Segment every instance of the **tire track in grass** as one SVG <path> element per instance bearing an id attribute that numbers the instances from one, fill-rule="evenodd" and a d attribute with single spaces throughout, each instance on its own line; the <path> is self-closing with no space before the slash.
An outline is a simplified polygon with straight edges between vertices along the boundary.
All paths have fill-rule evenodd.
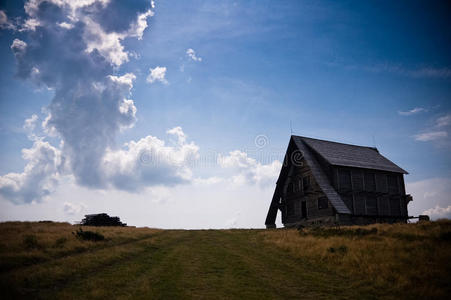
<path id="1" fill-rule="evenodd" d="M 0 275 L 1 284 L 0 288 L 13 298 L 23 298 L 28 295 L 37 298 L 42 292 L 50 289 L 57 290 L 66 285 L 72 281 L 84 276 L 84 274 L 97 272 L 104 268 L 115 264 L 121 261 L 126 261 L 133 258 L 137 253 L 148 251 L 145 247 L 148 241 L 155 236 L 152 236 L 133 243 L 110 247 L 94 251 L 90 251 L 67 257 L 50 261 L 42 264 L 29 266 L 30 267 Z M 135 248 L 128 247 L 131 244 Z"/>
<path id="2" fill-rule="evenodd" d="M 157 238 L 153 241 L 152 246 L 144 251 L 138 253 L 129 259 L 119 261 L 94 272 L 86 273 L 71 281 L 65 287 L 61 286 L 59 291 L 55 295 L 51 292 L 47 293 L 43 298 L 48 299 L 48 297 L 61 299 L 78 295 L 82 298 L 97 298 L 102 299 L 109 298 L 140 299 L 138 298 L 148 299 L 147 295 L 151 294 L 152 298 L 171 299 L 183 297 L 183 292 L 179 289 L 176 283 L 176 276 L 181 273 L 177 270 L 178 264 L 173 262 L 177 259 L 177 245 L 183 242 L 184 235 L 180 236 L 176 234 L 165 232 L 164 236 Z"/>
<path id="3" fill-rule="evenodd" d="M 159 233 L 153 233 L 137 238 L 128 239 L 120 242 L 114 243 L 108 243 L 108 241 L 104 242 L 104 244 L 96 245 L 95 246 L 81 249 L 77 248 L 71 249 L 62 253 L 54 255 L 50 257 L 40 257 L 39 259 L 31 260 L 20 265 L 16 265 L 6 266 L 0 269 L 0 274 L 18 270 L 26 268 L 32 266 L 43 264 L 60 259 L 63 259 L 67 257 L 73 257 L 78 255 L 82 255 L 86 253 L 91 253 L 113 247 L 126 245 L 148 239 Z"/>

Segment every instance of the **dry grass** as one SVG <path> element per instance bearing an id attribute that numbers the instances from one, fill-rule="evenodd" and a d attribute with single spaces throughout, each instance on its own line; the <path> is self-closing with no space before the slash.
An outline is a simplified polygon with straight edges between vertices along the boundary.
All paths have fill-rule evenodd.
<path id="1" fill-rule="evenodd" d="M 0 224 L 0 271 L 5 271 L 33 264 L 90 250 L 113 246 L 117 244 L 129 242 L 141 239 L 157 231 L 156 229 L 142 228 L 112 227 L 93 227 L 83 226 L 83 230 L 88 230 L 100 233 L 105 236 L 105 241 L 100 242 L 82 241 L 76 238 L 73 233 L 79 227 L 67 223 L 45 222 L 6 222 Z"/>
<path id="2" fill-rule="evenodd" d="M 378 224 L 367 226 L 343 227 L 339 229 L 305 229 L 300 232 L 296 230 L 274 230 L 262 232 L 265 241 L 287 251 L 296 256 L 306 258 L 319 263 L 326 263 L 330 269 L 338 270 L 355 278 L 354 284 L 359 285 L 361 280 L 370 280 L 375 286 L 403 297 L 410 296 L 414 297 L 418 296 L 432 298 L 446 298 L 450 295 L 451 265 L 451 221 L 443 221 L 412 224 Z M 367 232 L 372 229 L 373 233 L 361 234 Z"/>
<path id="3" fill-rule="evenodd" d="M 105 236 L 105 240 L 95 242 L 77 239 L 72 233 L 79 227 L 65 223 L 19 222 L 0 223 L 0 294 L 2 299 L 103 299 L 107 298 L 124 299 L 190 299 L 194 298 L 237 299 L 351 299 L 443 298 L 447 299 L 450 294 L 451 221 L 418 224 L 376 225 L 364 227 L 345 227 L 338 230 L 323 229 L 317 230 L 307 229 L 301 234 L 295 230 L 161 230 L 144 228 L 112 227 L 83 227 L 83 229 L 97 232 Z"/>

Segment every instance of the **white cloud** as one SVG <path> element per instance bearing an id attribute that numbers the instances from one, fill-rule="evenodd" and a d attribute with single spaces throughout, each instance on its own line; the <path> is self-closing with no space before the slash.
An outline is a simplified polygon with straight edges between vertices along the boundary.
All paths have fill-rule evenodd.
<path id="1" fill-rule="evenodd" d="M 448 134 L 446 131 L 429 131 L 431 132 L 426 132 L 415 135 L 415 140 L 425 142 L 429 141 L 433 141 L 445 138 L 449 135 Z"/>
<path id="2" fill-rule="evenodd" d="M 61 172 L 63 168 L 64 161 L 61 155 L 61 151 L 52 146 L 47 142 L 37 139 L 31 148 L 22 150 L 22 155 L 25 160 L 28 161 L 22 173 L 9 173 L 0 177 L 0 195 L 15 203 L 29 203 L 33 201 L 40 201 L 45 196 L 49 195 L 54 189 L 60 178 Z"/>
<path id="3" fill-rule="evenodd" d="M 451 205 L 450 205 L 446 207 L 441 207 L 437 205 L 433 208 L 428 209 L 422 212 L 423 215 L 427 215 L 431 217 L 431 219 L 434 219 L 447 218 L 451 219 Z"/>
<path id="4" fill-rule="evenodd" d="M 64 202 L 63 207 L 64 212 L 70 215 L 80 214 L 82 211 L 86 210 L 87 206 L 85 204 L 81 203 L 76 204 L 68 202 Z"/>
<path id="5" fill-rule="evenodd" d="M 62 23 L 57 23 L 60 27 L 68 30 L 73 28 L 74 26 L 74 24 L 72 24 L 65 22 L 60 22 Z"/>
<path id="6" fill-rule="evenodd" d="M 451 125 L 451 114 L 449 113 L 440 117 L 435 120 L 435 125 L 421 133 L 414 135 L 415 140 L 423 142 L 434 141 L 439 145 L 449 145 L 448 140 L 448 136 L 450 135 Z"/>
<path id="7" fill-rule="evenodd" d="M 147 82 L 151 84 L 157 81 L 159 81 L 164 84 L 168 84 L 168 82 L 165 77 L 166 75 L 166 67 L 162 67 L 158 66 L 157 67 L 149 69 L 149 74 L 147 77 Z"/>
<path id="8" fill-rule="evenodd" d="M 148 26 L 147 19 L 155 14 L 149 9 L 134 16 L 134 20 L 124 29 L 113 31 L 104 29 L 105 25 L 105 20 L 100 18 L 99 12 L 103 10 L 113 9 L 109 0 L 84 0 L 80 1 L 64 0 L 45 0 L 49 5 L 55 5 L 61 9 L 63 22 L 54 23 L 52 19 L 43 11 L 41 4 L 44 0 L 30 0 L 26 2 L 24 7 L 28 17 L 22 25 L 22 31 L 35 31 L 37 26 L 46 27 L 56 26 L 68 30 L 72 30 L 77 22 L 82 22 L 84 30 L 82 34 L 82 40 L 86 46 L 85 51 L 92 54 L 95 50 L 112 64 L 117 67 L 129 60 L 129 54 L 124 48 L 122 42 L 125 38 L 134 37 L 141 39 L 144 31 Z M 130 17 L 121 13 L 121 18 L 128 18 Z"/>
<path id="9" fill-rule="evenodd" d="M 149 9 L 149 10 L 143 13 L 138 15 L 136 22 L 137 23 L 132 24 L 129 30 L 129 35 L 132 37 L 137 37 L 139 41 L 140 40 L 141 40 L 145 29 L 148 27 L 147 18 L 151 17 L 155 14 Z M 154 4 L 152 4 L 152 8 L 154 8 Z"/>
<path id="10" fill-rule="evenodd" d="M 248 183 L 263 186 L 269 184 L 274 184 L 281 169 L 281 161 L 275 160 L 268 164 L 263 164 L 254 159 L 255 158 L 248 157 L 247 153 L 237 150 L 229 152 L 228 156 L 220 155 L 218 157 L 218 163 L 220 167 L 234 170 L 237 174 L 232 176 L 232 182 L 235 184 L 240 185 Z"/>
<path id="11" fill-rule="evenodd" d="M 21 40 L 16 38 L 17 39 L 14 39 L 12 44 L 11 47 L 12 50 L 15 55 L 23 55 L 26 50 L 27 46 L 27 43 Z"/>
<path id="12" fill-rule="evenodd" d="M 426 110 L 425 108 L 420 107 L 416 107 L 412 109 L 407 111 L 398 111 L 398 114 L 405 116 L 408 116 L 416 114 L 423 112 L 427 111 Z"/>
<path id="13" fill-rule="evenodd" d="M 192 172 L 191 167 L 194 161 L 199 158 L 198 152 L 199 148 L 194 142 L 186 143 L 186 137 L 179 126 L 167 132 L 178 137 L 178 144 L 173 147 L 166 145 L 164 141 L 152 136 L 148 136 L 137 141 L 132 141 L 126 144 L 124 149 L 107 151 L 102 164 L 106 180 L 116 188 L 131 191 L 136 191 L 150 186 L 161 185 L 173 185 L 181 183 L 188 183 L 192 181 Z"/>
<path id="14" fill-rule="evenodd" d="M 31 132 L 35 129 L 37 120 L 38 120 L 38 116 L 35 114 L 32 115 L 32 116 L 24 121 L 24 123 L 23 127 L 26 131 Z"/>
<path id="15" fill-rule="evenodd" d="M 124 51 L 124 47 L 121 43 L 125 36 L 123 34 L 115 32 L 108 32 L 104 31 L 100 24 L 96 23 L 91 18 L 85 18 L 86 29 L 83 37 L 85 42 L 87 46 L 85 50 L 87 53 L 91 53 L 96 50 L 105 58 L 111 62 L 114 66 L 119 66 L 125 62 L 129 61 L 128 52 Z"/>
<path id="16" fill-rule="evenodd" d="M 15 30 L 16 28 L 16 26 L 11 22 L 9 21 L 7 16 L 5 12 L 6 11 L 0 10 L 0 29 L 8 29 Z"/>
<path id="17" fill-rule="evenodd" d="M 451 205 L 451 178 L 431 178 L 414 182 L 406 182 L 406 192 L 413 195 L 413 201 L 408 205 L 409 215 L 416 216 L 422 214 L 430 214 L 434 220 L 435 219 L 444 216 L 439 216 L 436 212 L 443 211 L 435 207 L 446 208 Z"/>
<path id="18" fill-rule="evenodd" d="M 447 115 L 440 117 L 436 120 L 436 126 L 439 127 L 445 127 L 451 125 L 451 115 L 449 112 Z"/>
<path id="19" fill-rule="evenodd" d="M 192 49 L 190 48 L 186 50 L 186 54 L 193 60 L 196 61 L 200 61 L 198 62 L 202 61 L 202 58 L 197 56 L 196 55 L 195 51 Z"/>

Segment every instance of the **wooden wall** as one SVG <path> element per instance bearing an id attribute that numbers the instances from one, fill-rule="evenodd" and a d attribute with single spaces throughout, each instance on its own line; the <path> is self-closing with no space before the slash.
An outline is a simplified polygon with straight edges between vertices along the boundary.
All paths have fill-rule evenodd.
<path id="1" fill-rule="evenodd" d="M 340 194 L 345 203 L 354 215 L 379 216 L 407 216 L 407 204 L 405 200 L 405 189 L 404 185 L 403 174 L 374 170 L 344 167 L 334 167 L 333 185 Z"/>

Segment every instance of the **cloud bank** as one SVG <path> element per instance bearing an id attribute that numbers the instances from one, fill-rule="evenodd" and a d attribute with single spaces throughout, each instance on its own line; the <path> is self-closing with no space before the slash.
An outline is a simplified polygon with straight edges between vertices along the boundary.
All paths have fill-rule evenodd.
<path id="1" fill-rule="evenodd" d="M 199 159 L 199 148 L 184 132 L 181 127 L 175 127 L 166 131 L 174 142 L 170 143 L 151 135 L 126 143 L 119 148 L 115 143 L 117 134 L 135 125 L 137 109 L 131 96 L 136 75 L 132 73 L 121 73 L 119 68 L 133 57 L 123 43 L 128 38 L 142 39 L 149 18 L 153 16 L 153 2 L 134 3 L 133 10 L 123 8 L 128 5 L 125 1 L 95 0 L 72 1 L 68 0 L 28 0 L 24 7 L 27 16 L 15 31 L 22 37 L 13 39 L 10 47 L 17 61 L 17 76 L 53 91 L 54 96 L 49 106 L 45 108 L 45 117 L 34 114 L 24 122 L 24 130 L 33 144 L 31 148 L 21 151 L 27 163 L 22 173 L 10 173 L 0 176 L 0 195 L 15 203 L 38 202 L 54 191 L 59 182 L 66 178 L 82 187 L 101 190 L 115 189 L 133 193 L 145 189 L 189 183 L 207 185 L 225 181 L 240 185 L 245 183 L 262 186 L 275 179 L 281 165 L 278 161 L 265 165 L 239 151 L 233 151 L 226 155 L 220 155 L 217 167 L 232 170 L 231 180 L 217 177 L 205 178 L 194 177 L 192 169 L 193 162 Z M 160 82 L 167 85 L 166 67 L 151 68 L 147 81 L 151 83 Z M 63 210 L 69 214 L 79 213 L 83 209 L 66 202 Z M 201 61 L 193 49 L 188 49 L 187 54 L 192 60 Z M 57 148 L 45 140 L 50 136 L 61 141 Z M 8 19 L 0 13 L 0 21 L 4 24 Z"/>

